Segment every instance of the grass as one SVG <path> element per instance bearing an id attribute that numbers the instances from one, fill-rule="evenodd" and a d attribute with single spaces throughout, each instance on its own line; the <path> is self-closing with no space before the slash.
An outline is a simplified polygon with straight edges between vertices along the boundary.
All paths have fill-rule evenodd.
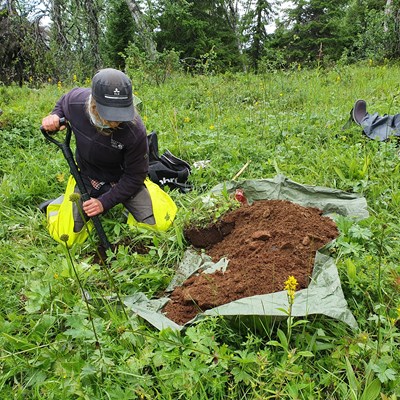
<path id="1" fill-rule="evenodd" d="M 50 112 L 54 103 L 69 88 L 62 85 L 38 88 L 0 87 L 0 107 L 4 112 L 0 119 L 0 198 L 2 206 L 0 210 L 0 398 L 5 399 L 202 399 L 396 399 L 400 397 L 400 354 L 399 350 L 400 298 L 399 156 L 396 142 L 378 143 L 366 139 L 356 125 L 342 131 L 355 99 L 364 98 L 372 112 L 393 113 L 400 111 L 399 97 L 400 67 L 396 65 L 360 65 L 314 70 L 278 71 L 256 76 L 248 74 L 213 76 L 174 76 L 160 86 L 142 84 L 134 89 L 141 101 L 140 111 L 148 130 L 157 130 L 161 152 L 167 149 L 191 163 L 211 159 L 207 169 L 193 169 L 191 181 L 196 190 L 188 194 L 171 193 L 179 207 L 175 228 L 164 234 L 130 230 L 123 224 L 118 207 L 102 219 L 112 243 L 121 243 L 109 265 L 109 270 L 122 295 L 131 295 L 140 291 L 151 297 L 165 289 L 186 246 L 182 236 L 182 226 L 196 211 L 196 198 L 218 183 L 231 179 L 249 162 L 240 179 L 270 178 L 280 172 L 296 182 L 356 192 L 367 197 L 371 217 L 358 223 L 342 219 L 337 220 L 341 235 L 332 249 L 348 303 L 359 324 L 359 331 L 353 331 L 340 323 L 321 316 L 310 317 L 307 324 L 291 326 L 290 346 L 283 346 L 286 321 L 242 325 L 220 318 L 207 318 L 180 333 L 167 330 L 158 332 L 134 314 L 127 318 L 117 305 L 105 300 L 114 293 L 106 273 L 95 261 L 91 242 L 72 250 L 71 258 L 82 285 L 96 300 L 89 314 L 73 270 L 63 248 L 48 236 L 43 216 L 36 208 L 41 201 L 63 193 L 68 176 L 68 168 L 60 152 L 43 138 L 39 130 L 41 118 Z M 132 251 L 139 244 L 148 248 L 147 255 Z"/>

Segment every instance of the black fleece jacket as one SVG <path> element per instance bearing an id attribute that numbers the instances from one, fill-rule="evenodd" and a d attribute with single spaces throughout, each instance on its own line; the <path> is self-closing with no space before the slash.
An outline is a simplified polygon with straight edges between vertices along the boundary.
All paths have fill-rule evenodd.
<path id="1" fill-rule="evenodd" d="M 133 122 L 122 123 L 109 137 L 100 133 L 92 124 L 86 109 L 86 104 L 92 90 L 85 88 L 75 88 L 60 98 L 52 112 L 60 117 L 65 117 L 70 124 L 76 140 L 76 161 L 82 175 L 103 182 L 117 182 L 111 189 L 98 197 L 102 204 L 105 211 L 135 195 L 141 188 L 148 172 L 148 144 L 146 130 L 138 114 Z"/>

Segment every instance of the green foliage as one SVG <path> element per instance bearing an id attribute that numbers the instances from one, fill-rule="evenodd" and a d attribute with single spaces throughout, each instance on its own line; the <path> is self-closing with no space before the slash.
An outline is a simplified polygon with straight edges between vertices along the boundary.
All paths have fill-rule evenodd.
<path id="1" fill-rule="evenodd" d="M 246 52 L 249 56 L 251 67 L 257 72 L 259 68 L 259 63 L 265 55 L 265 52 L 268 47 L 267 43 L 267 34 L 266 27 L 272 19 L 272 3 L 269 1 L 261 0 L 257 0 L 254 7 L 247 10 L 242 19 L 241 25 L 243 26 L 244 34 L 243 42 L 248 42 Z"/>
<path id="2" fill-rule="evenodd" d="M 102 262 L 97 255 L 95 241 L 72 249 L 68 258 L 65 249 L 48 236 L 44 217 L 36 206 L 43 200 L 57 196 L 64 191 L 69 171 L 61 153 L 43 139 L 39 129 L 41 118 L 50 112 L 56 100 L 68 87 L 47 85 L 38 89 L 0 86 L 0 147 L 2 154 L 0 165 L 0 266 L 0 397 L 35 399 L 259 399 L 274 398 L 297 399 L 394 399 L 399 397 L 400 377 L 400 307 L 398 294 L 400 286 L 400 207 L 400 166 L 396 141 L 381 143 L 367 140 L 356 125 L 342 131 L 355 99 L 365 98 L 371 111 L 394 113 L 400 106 L 395 89 L 400 78 L 400 67 L 388 64 L 376 66 L 369 63 L 356 66 L 338 65 L 332 69 L 305 70 L 298 65 L 287 71 L 270 70 L 257 75 L 232 73 L 189 76 L 176 73 L 156 86 L 153 80 L 135 77 L 135 68 L 129 70 L 141 101 L 140 112 L 148 130 L 158 131 L 160 152 L 168 149 L 194 165 L 190 180 L 195 189 L 188 194 L 169 192 L 180 208 L 172 230 L 158 234 L 126 227 L 121 208 L 116 207 L 101 220 L 114 246 Z M 141 292 L 150 297 L 161 297 L 187 247 L 181 230 L 191 221 L 199 224 L 218 219 L 224 212 L 237 204 L 227 194 L 215 199 L 208 191 L 216 184 L 232 179 L 248 163 L 238 179 L 272 178 L 278 172 L 297 182 L 340 189 L 366 196 L 371 216 L 363 222 L 337 217 L 340 236 L 327 249 L 335 259 L 346 298 L 359 326 L 357 331 L 322 315 L 276 320 L 255 318 L 227 319 L 221 317 L 205 318 L 180 332 L 168 330 L 157 331 L 136 315 L 126 314 L 117 296 L 134 296 Z"/>
<path id="3" fill-rule="evenodd" d="M 190 226 L 199 228 L 208 226 L 208 225 L 217 223 L 222 218 L 224 214 L 239 207 L 240 203 L 231 195 L 228 194 L 226 190 L 223 190 L 221 195 L 212 194 L 200 195 L 196 191 L 187 195 L 188 198 L 182 208 L 183 218 L 186 224 Z"/>
<path id="4" fill-rule="evenodd" d="M 102 51 L 104 63 L 109 67 L 111 67 L 124 70 L 125 62 L 124 53 L 130 42 L 135 42 L 135 32 L 136 28 L 131 14 L 125 0 L 116 0 L 111 2 L 107 6 L 108 8 L 106 24 L 107 22 L 107 27 L 102 44 Z"/>
<path id="5" fill-rule="evenodd" d="M 307 2 L 301 1 L 294 1 L 294 7 L 288 10 L 286 18 L 277 24 L 277 29 L 266 47 L 283 52 L 287 66 L 294 62 L 301 63 L 310 63 L 315 66 L 323 60 L 338 60 L 346 47 L 348 47 L 352 42 L 346 31 L 346 26 L 343 22 L 347 7 L 347 0 L 335 1 L 337 0 L 312 0 Z"/>
<path id="6" fill-rule="evenodd" d="M 153 59 L 149 59 L 145 53 L 141 52 L 137 46 L 131 43 L 125 50 L 124 58 L 126 66 L 125 70 L 128 75 L 132 76 L 136 84 L 141 85 L 145 82 L 153 83 L 159 85 L 163 83 L 175 72 L 179 71 L 179 56 L 177 52 L 173 50 L 165 50 L 161 53 L 157 52 Z"/>
<path id="7" fill-rule="evenodd" d="M 0 48 L 0 82 L 7 84 L 13 82 L 17 82 L 20 86 L 34 77 L 42 77 L 45 72 L 46 64 L 45 58 L 46 50 L 45 43 L 41 40 L 37 40 L 39 28 L 29 21 L 26 16 L 17 14 L 16 10 L 8 10 L 0 6 L 0 32 L 2 39 L 2 44 Z"/>
<path id="8" fill-rule="evenodd" d="M 159 24 L 160 29 L 157 33 L 157 47 L 162 50 L 177 50 L 180 54 L 183 61 L 190 67 L 194 66 L 190 61 L 199 61 L 203 55 L 209 53 L 213 50 L 217 56 L 215 60 L 215 67 L 217 71 L 237 70 L 241 65 L 241 59 L 238 45 L 239 39 L 232 26 L 232 22 L 226 17 L 227 12 L 222 2 L 218 2 L 206 0 L 192 2 L 163 0 L 160 4 L 160 9 Z"/>
<path id="9" fill-rule="evenodd" d="M 203 74 L 245 71 L 262 72 L 282 68 L 292 69 L 305 64 L 312 67 L 332 66 L 336 62 L 347 64 L 366 59 L 382 63 L 399 57 L 399 45 L 398 0 L 390 2 L 382 0 L 300 0 L 285 2 L 276 0 L 228 1 L 209 1 L 165 0 L 154 2 L 140 0 L 132 2 L 121 0 L 91 2 L 67 0 L 53 0 L 46 2 L 10 1 L 0 5 L 0 34 L 5 39 L 0 51 L 0 81 L 7 83 L 16 82 L 20 85 L 27 83 L 32 87 L 38 87 L 46 82 L 75 84 L 86 81 L 101 67 L 113 67 L 134 70 L 138 69 L 139 81 L 148 79 L 159 84 L 178 69 L 178 59 L 184 70 L 193 74 Z M 44 13 L 50 17 L 51 22 L 40 26 Z M 269 30 L 274 24 L 274 32 Z"/>

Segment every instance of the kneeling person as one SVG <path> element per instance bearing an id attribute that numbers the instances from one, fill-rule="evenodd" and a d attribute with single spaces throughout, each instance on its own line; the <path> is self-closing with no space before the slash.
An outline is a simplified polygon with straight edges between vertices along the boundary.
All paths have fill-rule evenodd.
<path id="1" fill-rule="evenodd" d="M 47 131 L 57 131 L 64 128 L 60 126 L 60 118 L 65 118 L 70 124 L 76 140 L 76 161 L 86 188 L 91 198 L 82 204 L 82 209 L 88 218 L 104 213 L 116 205 L 122 203 L 133 216 L 136 221 L 151 225 L 156 223 L 154 216 L 151 197 L 144 183 L 148 173 L 148 144 L 146 130 L 142 121 L 134 105 L 131 81 L 123 72 L 109 68 L 98 71 L 93 78 L 91 88 L 74 88 L 58 100 L 51 114 L 42 120 L 42 128 Z M 74 206 L 74 231 L 79 232 L 82 228 L 84 223 L 76 206 Z"/>

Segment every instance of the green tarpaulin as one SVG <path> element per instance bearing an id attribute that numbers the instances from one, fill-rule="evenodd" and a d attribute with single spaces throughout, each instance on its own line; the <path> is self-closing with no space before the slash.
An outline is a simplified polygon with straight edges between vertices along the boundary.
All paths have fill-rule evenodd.
<path id="1" fill-rule="evenodd" d="M 288 200 L 306 207 L 315 207 L 321 209 L 326 216 L 341 215 L 352 219 L 359 220 L 368 217 L 368 213 L 366 200 L 359 195 L 325 187 L 303 185 L 292 181 L 281 175 L 277 175 L 274 179 L 267 179 L 225 182 L 213 188 L 210 192 L 216 194 L 226 190 L 232 193 L 239 188 L 243 190 L 249 202 L 266 199 L 273 200 Z M 316 314 L 322 314 L 346 323 L 353 328 L 357 328 L 357 322 L 349 309 L 342 290 L 337 268 L 332 258 L 318 251 L 316 255 L 311 282 L 307 288 L 296 292 L 292 315 L 299 317 L 305 317 Z M 211 309 L 199 314 L 185 325 L 186 326 L 205 316 L 261 316 L 284 317 L 289 305 L 286 291 L 276 293 L 260 295 L 245 298 Z M 133 313 L 138 315 L 160 330 L 168 327 L 177 330 L 184 328 L 167 318 L 161 311 L 169 298 L 148 299 L 143 293 L 124 299 L 125 304 Z M 184 257 L 177 269 L 176 273 L 167 289 L 170 292 L 199 270 L 211 273 L 218 269 L 222 270 L 230 267 L 227 260 L 222 259 L 217 263 L 213 263 L 207 255 L 198 253 L 190 248 L 185 253 Z"/>

